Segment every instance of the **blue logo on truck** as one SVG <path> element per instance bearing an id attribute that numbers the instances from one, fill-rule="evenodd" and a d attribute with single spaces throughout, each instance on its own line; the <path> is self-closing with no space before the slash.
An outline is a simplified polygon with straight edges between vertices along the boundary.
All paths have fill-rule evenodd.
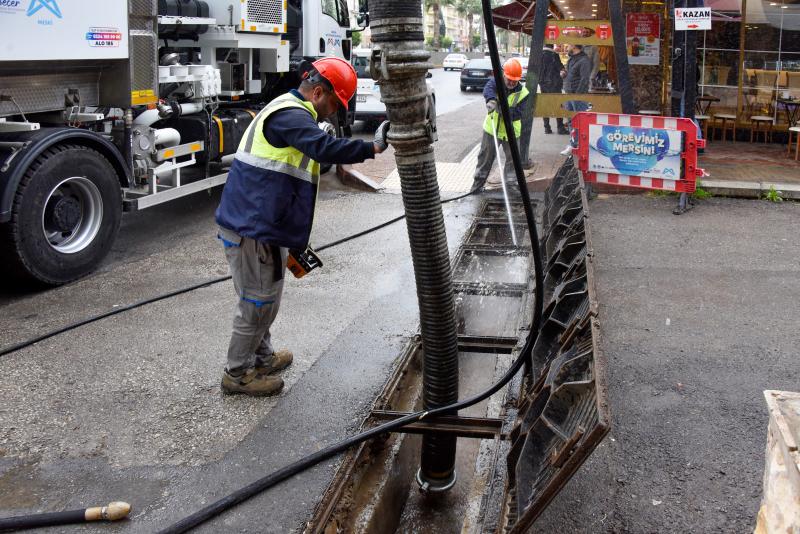
<path id="1" fill-rule="evenodd" d="M 32 16 L 43 8 L 47 9 L 49 11 L 58 18 L 62 18 L 62 14 L 56 0 L 32 0 L 30 5 L 27 11 L 27 16 Z"/>

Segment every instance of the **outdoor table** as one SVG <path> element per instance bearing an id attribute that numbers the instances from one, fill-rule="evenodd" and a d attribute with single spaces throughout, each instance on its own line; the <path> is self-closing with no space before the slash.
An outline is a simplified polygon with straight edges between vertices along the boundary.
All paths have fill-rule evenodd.
<path id="1" fill-rule="evenodd" d="M 777 101 L 778 104 L 783 106 L 786 114 L 789 126 L 793 126 L 797 123 L 800 118 L 800 98 L 796 99 L 791 99 L 778 98 Z"/>
<path id="2" fill-rule="evenodd" d="M 709 110 L 712 103 L 719 102 L 720 98 L 709 95 L 698 95 L 696 98 L 696 104 L 695 108 L 697 114 L 702 115 L 709 115 Z"/>

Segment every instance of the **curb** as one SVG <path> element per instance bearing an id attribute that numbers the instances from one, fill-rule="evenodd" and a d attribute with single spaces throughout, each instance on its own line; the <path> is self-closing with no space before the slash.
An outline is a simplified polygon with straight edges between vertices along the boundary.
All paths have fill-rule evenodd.
<path id="1" fill-rule="evenodd" d="M 376 192 L 385 188 L 383 186 L 350 165 L 338 165 L 336 169 L 336 173 L 342 183 L 346 185 L 363 191 L 372 192 Z"/>
<path id="2" fill-rule="evenodd" d="M 800 199 L 800 184 L 793 184 L 777 182 L 757 182 L 735 181 L 715 180 L 703 179 L 700 186 L 705 190 L 716 196 L 736 197 L 745 198 L 762 198 L 772 187 L 779 192 L 784 199 L 791 199 L 795 200 Z"/>

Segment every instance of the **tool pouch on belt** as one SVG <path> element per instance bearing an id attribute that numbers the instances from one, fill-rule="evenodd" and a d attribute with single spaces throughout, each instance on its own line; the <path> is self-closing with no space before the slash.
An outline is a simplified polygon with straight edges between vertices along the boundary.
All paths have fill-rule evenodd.
<path id="1" fill-rule="evenodd" d="M 311 247 L 307 247 L 305 251 L 291 250 L 289 251 L 287 261 L 287 267 L 296 278 L 301 278 L 315 268 L 322 267 L 323 263 Z"/>

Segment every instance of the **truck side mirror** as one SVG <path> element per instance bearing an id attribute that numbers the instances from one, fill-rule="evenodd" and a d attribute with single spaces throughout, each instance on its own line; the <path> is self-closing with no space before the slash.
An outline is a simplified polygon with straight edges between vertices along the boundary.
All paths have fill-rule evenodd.
<path id="1" fill-rule="evenodd" d="M 358 13 L 356 19 L 356 21 L 360 29 L 363 29 L 369 26 L 369 19 L 368 0 L 359 0 L 358 7 Z"/>

